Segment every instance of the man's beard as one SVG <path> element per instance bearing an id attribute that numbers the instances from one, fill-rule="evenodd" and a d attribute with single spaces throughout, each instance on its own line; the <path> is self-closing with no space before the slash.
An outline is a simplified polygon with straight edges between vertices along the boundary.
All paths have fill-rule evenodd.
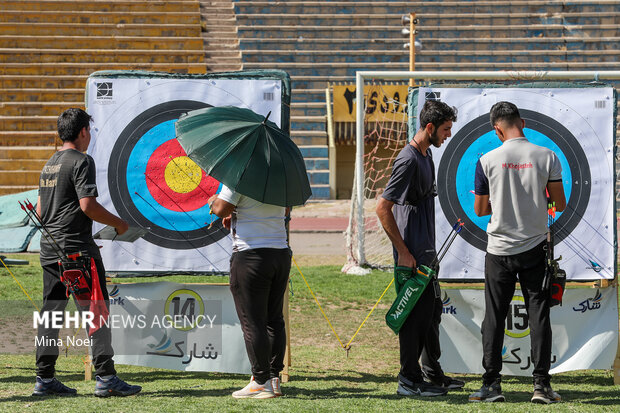
<path id="1" fill-rule="evenodd" d="M 431 135 L 429 140 L 431 144 L 437 148 L 439 148 L 440 147 L 442 143 L 440 138 L 438 137 L 437 132 L 437 128 Z"/>

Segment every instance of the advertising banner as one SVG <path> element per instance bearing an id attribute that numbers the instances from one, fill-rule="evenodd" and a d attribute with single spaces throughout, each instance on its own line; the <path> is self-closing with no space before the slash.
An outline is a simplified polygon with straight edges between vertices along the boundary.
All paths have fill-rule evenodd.
<path id="1" fill-rule="evenodd" d="M 589 289 L 585 288 L 569 289 L 565 292 L 563 306 L 556 306 L 551 309 L 552 343 L 551 374 L 574 370 L 591 369 L 612 369 L 618 344 L 618 323 L 617 286 L 603 289 Z M 481 328 L 485 307 L 484 290 L 467 290 L 443 289 L 443 313 L 440 328 L 440 338 L 442 353 L 440 361 L 445 370 L 454 373 L 483 373 Z M 530 354 L 530 331 L 523 297 L 518 289 L 510 305 L 509 313 L 507 318 L 502 352 L 503 366 L 502 374 L 522 376 L 530 376 L 533 370 Z"/>
<path id="2" fill-rule="evenodd" d="M 109 285 L 110 305 L 109 323 L 112 333 L 112 345 L 115 353 L 114 358 L 117 363 L 162 368 L 176 370 L 222 372 L 235 373 L 250 373 L 250 366 L 246 351 L 242 332 L 228 284 L 215 285 L 193 284 L 180 284 L 165 282 Z"/>

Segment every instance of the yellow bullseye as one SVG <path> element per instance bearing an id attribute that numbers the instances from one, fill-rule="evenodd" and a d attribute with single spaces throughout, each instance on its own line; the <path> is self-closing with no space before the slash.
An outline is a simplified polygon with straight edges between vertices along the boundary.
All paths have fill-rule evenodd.
<path id="1" fill-rule="evenodd" d="M 169 162 L 165 169 L 165 181 L 169 188 L 178 193 L 187 193 L 193 191 L 200 184 L 202 177 L 202 169 L 192 160 L 186 156 L 181 156 L 173 159 Z"/>

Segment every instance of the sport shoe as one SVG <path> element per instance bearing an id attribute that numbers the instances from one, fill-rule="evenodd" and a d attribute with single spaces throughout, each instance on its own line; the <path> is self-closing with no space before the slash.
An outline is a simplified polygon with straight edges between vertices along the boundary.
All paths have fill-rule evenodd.
<path id="1" fill-rule="evenodd" d="M 252 376 L 251 382 L 242 389 L 238 391 L 233 392 L 232 395 L 235 398 L 254 398 L 261 399 L 272 398 L 276 397 L 272 385 L 272 380 L 268 380 L 262 385 L 257 383 Z"/>
<path id="2" fill-rule="evenodd" d="M 536 384 L 534 388 L 534 392 L 531 401 L 532 403 L 547 404 L 556 403 L 561 401 L 561 396 L 557 392 L 553 391 L 550 385 L 544 385 Z"/>
<path id="3" fill-rule="evenodd" d="M 432 384 L 436 386 L 443 387 L 450 390 L 458 389 L 462 389 L 466 383 L 464 381 L 460 380 L 444 375 L 441 380 L 431 380 L 428 376 L 424 375 L 424 380 L 427 382 Z"/>
<path id="4" fill-rule="evenodd" d="M 121 397 L 133 395 L 141 391 L 142 387 L 137 385 L 130 385 L 115 375 L 108 379 L 104 379 L 99 376 L 96 376 L 95 396 L 100 397 L 121 396 Z"/>
<path id="5" fill-rule="evenodd" d="M 275 396 L 278 397 L 282 396 L 283 395 L 281 389 L 280 382 L 280 378 L 278 377 L 274 377 L 270 379 L 272 388 Z"/>
<path id="6" fill-rule="evenodd" d="M 448 391 L 447 388 L 436 386 L 422 381 L 418 383 L 414 383 L 400 375 L 399 376 L 397 394 L 404 396 L 416 396 L 429 397 L 445 395 Z"/>
<path id="7" fill-rule="evenodd" d="M 31 396 L 46 396 L 50 395 L 67 396 L 74 396 L 77 394 L 77 390 L 72 388 L 67 387 L 54 377 L 51 381 L 46 382 L 37 375 L 34 390 Z"/>
<path id="8" fill-rule="evenodd" d="M 480 390 L 474 393 L 469 396 L 469 402 L 504 402 L 505 398 L 501 392 L 501 386 L 499 382 L 495 382 L 487 386 L 483 385 Z"/>

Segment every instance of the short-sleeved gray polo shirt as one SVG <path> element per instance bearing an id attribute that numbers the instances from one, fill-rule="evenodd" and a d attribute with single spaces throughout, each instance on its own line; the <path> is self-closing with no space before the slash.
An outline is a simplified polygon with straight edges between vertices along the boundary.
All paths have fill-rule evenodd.
<path id="1" fill-rule="evenodd" d="M 533 248 L 545 239 L 547 230 L 547 204 L 546 187 L 548 182 L 561 181 L 561 164 L 556 154 L 549 149 L 531 143 L 524 137 L 506 140 L 500 147 L 489 152 L 480 158 L 477 165 L 475 177 L 475 195 L 488 195 L 493 210 L 487 229 L 488 239 L 487 252 L 496 255 L 514 255 Z"/>

